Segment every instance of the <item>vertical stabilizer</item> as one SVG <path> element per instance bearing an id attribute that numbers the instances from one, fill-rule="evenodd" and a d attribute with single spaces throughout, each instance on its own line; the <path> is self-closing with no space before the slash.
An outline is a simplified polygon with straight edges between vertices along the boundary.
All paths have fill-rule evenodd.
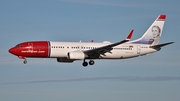
<path id="1" fill-rule="evenodd" d="M 160 39 L 162 32 L 164 24 L 166 17 L 166 15 L 159 15 L 157 18 L 149 28 L 144 34 L 142 37 L 136 40 L 130 42 L 133 43 L 144 44 L 155 45 L 159 44 Z"/>

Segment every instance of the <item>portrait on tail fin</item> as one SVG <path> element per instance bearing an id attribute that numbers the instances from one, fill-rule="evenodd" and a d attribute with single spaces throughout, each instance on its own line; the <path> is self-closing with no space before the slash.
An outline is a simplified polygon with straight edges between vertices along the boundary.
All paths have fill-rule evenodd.
<path id="1" fill-rule="evenodd" d="M 153 36 L 151 40 L 150 38 L 148 43 L 150 44 L 155 43 L 153 44 L 158 44 L 159 42 L 161 30 L 159 27 L 160 26 L 156 26 L 156 25 L 152 27 L 152 34 Z"/>
<path id="2" fill-rule="evenodd" d="M 164 25 L 166 17 L 166 15 L 159 15 L 157 18 L 146 31 L 141 38 L 140 38 L 136 40 L 131 41 L 131 43 L 142 44 L 148 44 L 153 46 L 154 45 L 158 45 L 160 41 L 160 39 Z"/>

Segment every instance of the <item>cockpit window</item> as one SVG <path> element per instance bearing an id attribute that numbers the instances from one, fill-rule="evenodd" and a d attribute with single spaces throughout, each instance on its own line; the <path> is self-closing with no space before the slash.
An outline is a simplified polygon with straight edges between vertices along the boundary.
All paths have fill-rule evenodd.
<path id="1" fill-rule="evenodd" d="M 18 48 L 22 48 L 22 46 L 20 45 L 15 46 Z"/>

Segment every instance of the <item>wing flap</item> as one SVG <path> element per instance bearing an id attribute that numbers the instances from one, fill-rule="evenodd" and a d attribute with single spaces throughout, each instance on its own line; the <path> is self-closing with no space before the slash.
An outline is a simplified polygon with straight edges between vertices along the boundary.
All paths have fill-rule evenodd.
<path id="1" fill-rule="evenodd" d="M 106 52 L 111 53 L 113 53 L 110 51 L 114 48 L 113 47 L 124 43 L 129 41 L 131 38 L 134 30 L 131 30 L 131 31 L 128 35 L 125 40 L 115 43 L 104 46 L 90 50 L 88 50 L 84 51 L 85 54 L 92 58 L 92 57 L 95 58 L 100 58 L 102 54 L 103 55 L 105 56 L 105 53 L 108 53 Z"/>

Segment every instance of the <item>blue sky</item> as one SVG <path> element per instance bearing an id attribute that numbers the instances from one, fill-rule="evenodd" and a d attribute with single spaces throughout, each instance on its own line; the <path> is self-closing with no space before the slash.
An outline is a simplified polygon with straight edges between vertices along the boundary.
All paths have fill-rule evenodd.
<path id="1" fill-rule="evenodd" d="M 180 13 L 178 9 L 180 9 L 178 0 L 164 1 L 150 0 L 152 1 L 132 0 L 123 1 L 119 0 L 14 0 L 10 1 L 6 0 L 1 0 L 0 3 L 0 55 L 0 100 L 5 101 L 47 101 L 51 100 L 55 101 L 59 100 L 64 101 L 120 101 L 140 101 L 144 100 L 149 101 L 180 101 L 180 86 L 180 48 L 177 46 L 180 46 L 179 33 Z M 28 59 L 28 64 L 24 65 L 22 60 L 8 53 L 8 49 L 21 42 L 37 40 L 64 41 L 89 41 L 93 39 L 97 42 L 107 41 L 116 42 L 124 39 L 131 29 L 135 30 L 132 40 L 133 39 L 139 38 L 147 29 L 157 17 L 160 14 L 166 14 L 167 17 L 160 43 L 174 41 L 175 43 L 164 48 L 160 51 L 147 56 L 123 60 L 96 60 L 95 65 L 84 68 L 81 65 L 82 61 L 77 61 L 72 64 L 57 63 L 55 59 Z"/>

